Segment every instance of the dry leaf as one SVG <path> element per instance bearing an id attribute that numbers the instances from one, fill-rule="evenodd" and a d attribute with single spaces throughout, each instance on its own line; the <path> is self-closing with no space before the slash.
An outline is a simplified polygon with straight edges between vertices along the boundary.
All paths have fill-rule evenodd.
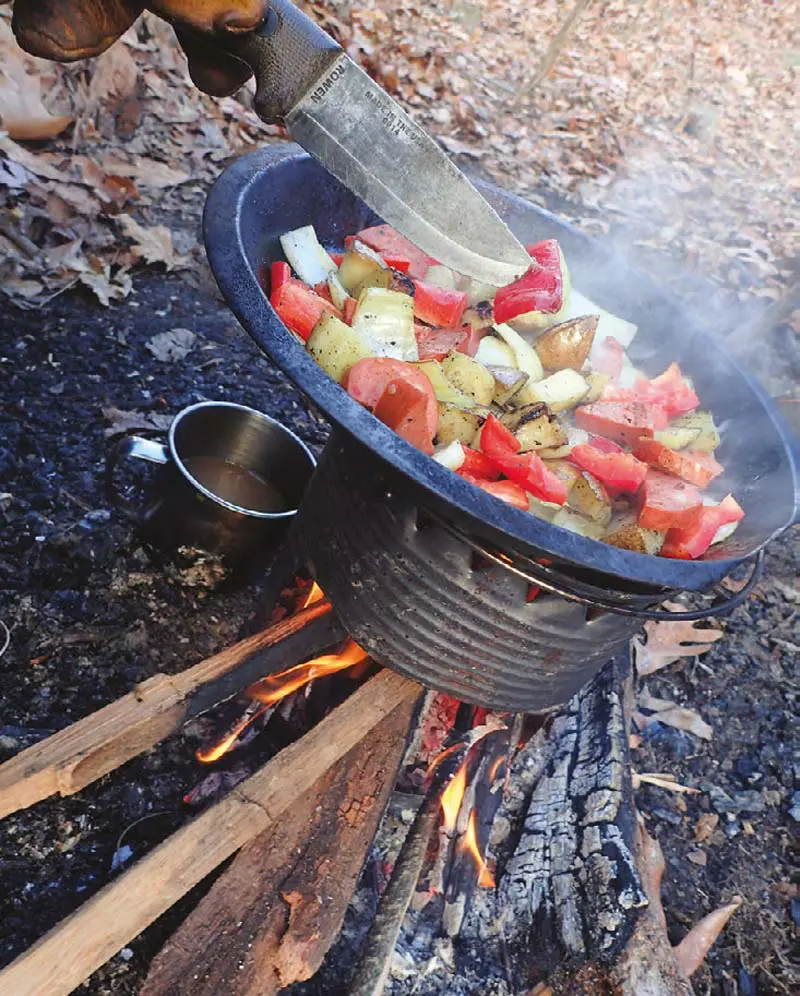
<path id="1" fill-rule="evenodd" d="M 691 976 L 701 965 L 711 947 L 732 915 L 742 904 L 742 899 L 737 896 L 731 903 L 716 910 L 709 914 L 693 927 L 683 940 L 673 949 L 681 969 L 687 977 Z"/>
<path id="2" fill-rule="evenodd" d="M 146 344 L 146 348 L 159 360 L 163 362 L 172 362 L 183 359 L 192 349 L 196 336 L 192 331 L 184 328 L 176 328 L 153 336 Z"/>
<path id="3" fill-rule="evenodd" d="M 698 794 L 699 790 L 695 788 L 678 783 L 674 776 L 668 773 L 642 773 L 632 772 L 632 782 L 634 790 L 639 788 L 641 784 L 648 784 L 681 794 Z"/>
<path id="4" fill-rule="evenodd" d="M 632 639 L 632 643 L 637 671 L 640 676 L 647 676 L 684 657 L 696 657 L 709 651 L 712 644 L 724 635 L 722 630 L 707 628 L 699 628 L 692 622 L 649 621 L 644 624 L 646 642 L 638 635 Z M 674 607 L 669 603 L 664 603 L 669 607 Z"/>
<path id="5" fill-rule="evenodd" d="M 89 109 L 113 96 L 118 101 L 130 96 L 135 92 L 138 78 L 138 65 L 126 45 L 114 44 L 92 62 L 93 72 L 89 87 Z"/>
<path id="6" fill-rule="evenodd" d="M 712 728 L 693 710 L 678 705 L 671 701 L 651 696 L 644 690 L 639 694 L 638 703 L 642 708 L 650 710 L 655 714 L 651 717 L 643 717 L 646 725 L 654 720 L 666 725 L 689 732 L 705 740 L 711 740 L 713 733 Z"/>
<path id="7" fill-rule="evenodd" d="M 134 255 L 148 263 L 163 263 L 168 270 L 173 269 L 176 263 L 171 232 L 166 226 L 160 225 L 145 228 L 129 215 L 122 215 L 119 219 L 124 234 L 134 241 L 133 251 Z"/>
<path id="8" fill-rule="evenodd" d="M 11 139 L 18 140 L 40 141 L 53 138 L 60 134 L 73 122 L 71 115 L 52 115 L 42 102 L 40 76 L 27 72 L 26 61 L 31 62 L 14 43 L 10 26 L 6 20 L 0 20 L 0 41 L 2 56 L 0 60 L 0 120 Z"/>
<path id="9" fill-rule="evenodd" d="M 706 867 L 707 863 L 707 854 L 698 848 L 687 853 L 687 859 L 694 864 L 700 867 Z"/>
<path id="10" fill-rule="evenodd" d="M 152 430 L 167 430 L 172 421 L 172 416 L 156 413 L 145 413 L 133 410 L 122 410 L 112 406 L 101 409 L 103 416 L 110 424 L 104 434 L 108 437 L 128 432 L 132 432 Z"/>
<path id="11" fill-rule="evenodd" d="M 698 843 L 704 842 L 710 838 L 719 823 L 719 816 L 715 813 L 704 813 L 699 818 L 695 826 L 694 841 Z"/>
<path id="12" fill-rule="evenodd" d="M 154 159 L 145 157 L 138 157 L 135 162 L 129 161 L 117 153 L 112 153 L 103 158 L 100 164 L 107 174 L 112 175 L 127 177 L 133 180 L 141 187 L 148 187 L 161 189 L 173 187 L 187 182 L 192 179 L 191 174 L 184 170 L 175 169 Z"/>

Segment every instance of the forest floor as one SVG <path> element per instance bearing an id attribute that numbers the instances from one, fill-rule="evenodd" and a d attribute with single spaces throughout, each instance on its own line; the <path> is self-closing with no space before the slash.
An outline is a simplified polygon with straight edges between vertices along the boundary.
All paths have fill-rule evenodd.
<path id="1" fill-rule="evenodd" d="M 0 618 L 9 631 L 0 696 L 0 760 L 122 694 L 151 673 L 180 670 L 236 639 L 253 604 L 253 591 L 213 593 L 191 573 L 155 568 L 138 548 L 129 526 L 110 511 L 101 486 L 107 432 L 123 425 L 161 426 L 182 406 L 207 397 L 251 404 L 282 419 L 318 448 L 326 429 L 247 339 L 215 293 L 200 241 L 199 217 L 208 186 L 230 158 L 283 135 L 254 118 L 248 93 L 217 102 L 192 90 L 169 29 L 150 18 L 92 64 L 56 67 L 19 55 L 3 13 L 0 24 L 0 288 L 8 299 L 0 330 Z M 796 2 L 623 0 L 591 5 L 549 73 L 537 82 L 537 68 L 573 4 L 560 2 L 345 3 L 328 0 L 309 9 L 469 169 L 548 207 L 624 251 L 693 305 L 762 379 L 790 416 L 797 411 L 800 370 L 797 317 L 796 174 L 792 97 L 800 63 Z M 637 772 L 667 772 L 697 793 L 683 794 L 644 784 L 637 802 L 666 854 L 665 907 L 674 940 L 706 912 L 740 894 L 744 901 L 694 982 L 698 993 L 750 996 L 798 991 L 789 953 L 800 897 L 790 872 L 800 804 L 800 749 L 796 743 L 798 530 L 773 550 L 755 597 L 724 624 L 725 635 L 701 658 L 683 658 L 648 678 L 642 694 L 671 699 L 711 724 L 710 740 L 657 721 L 644 730 L 633 755 Z M 180 799 L 199 776 L 184 734 L 71 799 L 45 802 L 0 824 L 0 964 L 8 961 L 108 880 L 122 830 L 137 857 L 187 818 Z M 181 903 L 80 989 L 87 994 L 135 994 L 152 956 L 186 910 Z M 187 328 L 189 351 L 179 361 L 152 347 L 155 334 Z M 12 138 L 22 120 L 39 123 L 35 141 Z"/>

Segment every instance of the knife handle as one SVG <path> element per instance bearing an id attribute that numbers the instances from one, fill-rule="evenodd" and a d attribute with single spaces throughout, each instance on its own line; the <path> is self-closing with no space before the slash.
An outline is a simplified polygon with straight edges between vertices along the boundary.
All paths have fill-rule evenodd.
<path id="1" fill-rule="evenodd" d="M 255 110 L 266 123 L 280 123 L 316 80 L 320 79 L 343 52 L 342 48 L 309 17 L 288 0 L 270 0 L 266 16 L 259 26 L 251 32 L 229 36 L 225 41 L 226 49 L 249 65 L 253 71 L 256 83 Z"/>

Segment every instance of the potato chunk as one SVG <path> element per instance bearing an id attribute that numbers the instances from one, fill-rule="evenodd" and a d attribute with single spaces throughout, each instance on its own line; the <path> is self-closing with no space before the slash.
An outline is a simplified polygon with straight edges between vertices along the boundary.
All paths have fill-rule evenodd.
<path id="1" fill-rule="evenodd" d="M 337 383 L 341 382 L 349 368 L 362 359 L 374 355 L 370 342 L 356 330 L 329 313 L 324 313 L 314 327 L 307 342 L 307 349 L 317 362 Z"/>
<path id="2" fill-rule="evenodd" d="M 598 315 L 589 315 L 562 322 L 552 327 L 539 338 L 534 347 L 545 369 L 556 371 L 567 369 L 580 370 L 588 357 L 593 343 L 599 319 Z"/>

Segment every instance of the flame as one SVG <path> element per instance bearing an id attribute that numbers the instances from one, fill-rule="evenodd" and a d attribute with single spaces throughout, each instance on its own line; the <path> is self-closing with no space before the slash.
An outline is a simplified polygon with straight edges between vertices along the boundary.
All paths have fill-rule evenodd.
<path id="1" fill-rule="evenodd" d="M 362 663 L 368 657 L 367 652 L 350 639 L 338 654 L 324 655 L 276 674 L 267 676 L 248 688 L 247 694 L 253 699 L 261 703 L 261 707 L 246 716 L 219 742 L 207 750 L 196 751 L 196 758 L 203 763 L 213 763 L 230 750 L 247 727 L 266 711 L 292 693 L 315 679 Z"/>
<path id="2" fill-rule="evenodd" d="M 444 817 L 444 825 L 447 832 L 452 832 L 455 828 L 461 804 L 467 785 L 467 769 L 468 763 L 466 759 L 449 783 L 441 797 L 441 804 Z"/>
<path id="3" fill-rule="evenodd" d="M 324 593 L 315 580 L 301 606 L 301 609 L 305 609 L 325 598 Z"/>
<path id="4" fill-rule="evenodd" d="M 478 869 L 478 883 L 481 888 L 495 888 L 495 880 L 488 868 L 478 846 L 475 813 L 473 808 L 470 814 L 466 832 L 458 848 L 470 854 Z"/>
<path id="5" fill-rule="evenodd" d="M 369 654 L 351 639 L 346 644 L 339 653 L 320 656 L 305 663 L 294 666 L 280 673 L 267 676 L 247 689 L 247 695 L 267 706 L 274 705 L 293 692 L 307 684 L 312 680 L 353 666 L 362 662 Z"/>
<path id="6" fill-rule="evenodd" d="M 498 757 L 492 766 L 488 773 L 488 781 L 491 786 L 494 781 L 500 768 L 506 759 L 506 755 L 504 754 Z"/>

